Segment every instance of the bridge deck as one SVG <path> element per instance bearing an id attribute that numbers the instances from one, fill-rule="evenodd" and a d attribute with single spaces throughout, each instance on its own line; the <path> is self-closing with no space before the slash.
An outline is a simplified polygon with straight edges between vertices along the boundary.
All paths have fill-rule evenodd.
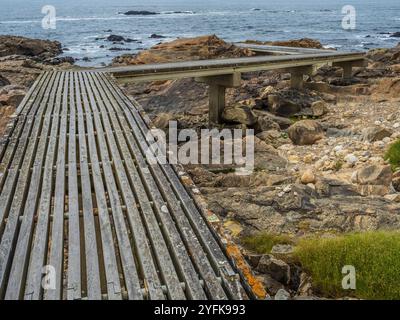
<path id="1" fill-rule="evenodd" d="M 13 128 L 6 139 L 0 143 L 0 299 L 238 299 L 247 298 L 244 287 L 225 254 L 223 249 L 189 194 L 181 183 L 175 169 L 169 165 L 149 164 L 144 157 L 148 143 L 145 137 L 149 130 L 143 117 L 135 106 L 103 72 L 44 72 L 35 83 L 19 107 Z"/>
<path id="2" fill-rule="evenodd" d="M 94 69 L 94 72 L 102 71 L 111 73 L 120 81 L 147 81 L 176 79 L 190 77 L 203 77 L 224 75 L 236 73 L 282 69 L 317 65 L 317 64 L 361 61 L 365 59 L 365 54 L 358 52 L 336 52 L 321 50 L 315 51 L 311 53 L 306 53 L 298 51 L 289 54 L 273 56 L 260 56 L 236 58 L 187 61 L 154 64 L 136 65 L 109 67 L 98 69 Z"/>

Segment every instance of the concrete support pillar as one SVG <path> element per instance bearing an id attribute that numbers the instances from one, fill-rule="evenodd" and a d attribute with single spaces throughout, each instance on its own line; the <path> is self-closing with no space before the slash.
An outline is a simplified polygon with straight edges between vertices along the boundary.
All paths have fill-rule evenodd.
<path id="1" fill-rule="evenodd" d="M 339 63 L 334 63 L 331 65 L 339 67 L 343 69 L 342 77 L 344 80 L 348 80 L 352 78 L 352 69 L 353 65 L 352 62 L 337 62 Z"/>
<path id="2" fill-rule="evenodd" d="M 205 83 L 209 85 L 209 125 L 222 123 L 222 114 L 224 110 L 225 106 L 225 96 L 226 88 L 231 87 L 239 87 L 241 83 L 241 73 L 232 73 L 234 74 L 215 76 L 211 76 L 199 77 L 194 80 Z"/>
<path id="3" fill-rule="evenodd" d="M 225 97 L 226 87 L 220 85 L 214 84 L 210 84 L 209 87 L 209 123 L 212 124 L 218 124 L 222 122 L 222 114 L 224 110 L 225 106 Z"/>
<path id="4" fill-rule="evenodd" d="M 343 69 L 343 73 L 342 76 L 344 80 L 348 80 L 352 78 L 352 68 L 355 67 L 361 67 L 365 65 L 365 61 L 363 60 L 354 60 L 356 61 L 352 61 L 336 62 L 331 65 L 339 67 Z"/>
<path id="5" fill-rule="evenodd" d="M 306 75 L 311 75 L 313 70 L 313 66 L 301 66 L 297 67 L 291 68 L 288 70 L 291 74 L 291 88 L 300 90 L 303 89 L 303 76 Z"/>

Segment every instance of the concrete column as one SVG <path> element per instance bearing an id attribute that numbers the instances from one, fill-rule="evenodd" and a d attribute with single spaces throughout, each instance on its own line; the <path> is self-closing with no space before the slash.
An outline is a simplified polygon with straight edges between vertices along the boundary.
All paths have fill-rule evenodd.
<path id="1" fill-rule="evenodd" d="M 303 89 L 303 76 L 306 75 L 311 75 L 313 70 L 313 66 L 301 66 L 297 67 L 294 67 L 287 70 L 291 73 L 291 88 L 300 90 Z"/>
<path id="2" fill-rule="evenodd" d="M 210 84 L 209 87 L 209 124 L 218 124 L 222 122 L 222 114 L 224 110 L 225 106 L 225 95 L 226 87 L 216 84 Z"/>
<path id="3" fill-rule="evenodd" d="M 356 61 L 352 61 L 336 62 L 331 65 L 339 67 L 343 69 L 343 79 L 348 80 L 352 78 L 352 68 L 355 67 L 361 67 L 365 66 L 365 60 L 354 60 Z"/>
<path id="4" fill-rule="evenodd" d="M 205 83 L 209 85 L 209 125 L 222 123 L 222 114 L 224 110 L 225 106 L 225 96 L 226 88 L 231 87 L 239 87 L 241 83 L 241 74 L 236 72 L 236 73 L 226 75 L 212 76 L 199 77 L 194 80 Z"/>
<path id="5" fill-rule="evenodd" d="M 344 63 L 342 66 L 343 72 L 342 76 L 344 80 L 348 80 L 352 78 L 352 64 L 350 63 Z"/>

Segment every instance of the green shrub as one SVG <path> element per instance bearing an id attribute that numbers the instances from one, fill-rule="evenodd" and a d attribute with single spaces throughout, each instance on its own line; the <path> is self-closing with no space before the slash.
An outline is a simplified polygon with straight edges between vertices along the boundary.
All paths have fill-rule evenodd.
<path id="1" fill-rule="evenodd" d="M 260 254 L 266 254 L 270 253 L 273 246 L 277 244 L 291 244 L 292 242 L 289 236 L 283 235 L 275 235 L 267 233 L 261 233 L 256 235 L 242 238 L 242 244 L 250 250 Z"/>
<path id="2" fill-rule="evenodd" d="M 386 153 L 384 158 L 391 164 L 392 168 L 393 171 L 397 171 L 395 170 L 400 169 L 400 139 L 399 139 L 389 147 L 388 151 Z"/>
<path id="3" fill-rule="evenodd" d="M 350 296 L 366 299 L 400 299 L 400 232 L 385 232 L 374 232 L 350 234 L 331 238 L 313 238 L 300 240 L 296 246 L 294 254 L 306 271 L 312 276 L 314 285 L 324 294 L 331 297 Z M 351 265 L 355 267 L 356 273 L 356 290 L 342 290 L 342 279 L 347 274 L 342 274 L 342 268 L 346 265 Z"/>

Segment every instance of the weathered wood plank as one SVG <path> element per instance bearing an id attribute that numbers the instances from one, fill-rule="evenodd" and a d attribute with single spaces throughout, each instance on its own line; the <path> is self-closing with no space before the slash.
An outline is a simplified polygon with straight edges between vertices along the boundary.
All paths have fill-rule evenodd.
<path id="1" fill-rule="evenodd" d="M 23 121 L 19 121 L 17 130 L 16 128 L 13 133 L 10 141 L 5 152 L 5 154 L 0 165 L 0 184 L 1 188 L 0 203 L 0 237 L 3 226 L 6 211 L 8 213 L 10 199 L 12 198 L 12 192 L 16 179 L 19 173 L 19 169 L 22 162 L 23 154 L 25 153 L 28 143 L 27 143 L 30 136 L 35 136 L 32 132 L 33 125 L 36 123 L 33 117 L 40 106 L 44 106 L 40 102 L 48 96 L 44 96 L 46 93 L 46 89 L 50 90 L 47 85 L 50 80 L 50 74 L 46 73 L 46 75 L 39 79 L 42 85 L 36 96 L 32 96 L 29 100 L 33 103 L 34 100 L 36 108 L 30 108 L 29 117 L 25 117 Z M 6 170 L 10 170 L 7 174 Z M 6 180 L 8 184 L 4 184 Z"/>
<path id="2" fill-rule="evenodd" d="M 65 208 L 66 186 L 66 172 L 65 168 L 66 164 L 67 148 L 68 114 L 68 105 L 70 72 L 66 72 L 65 75 L 62 99 L 62 105 L 59 136 L 56 165 L 56 175 L 54 195 L 54 203 L 53 218 L 50 239 L 50 247 L 48 264 L 54 268 L 55 272 L 55 287 L 44 291 L 44 299 L 51 300 L 57 300 L 62 299 L 63 264 L 64 256 L 64 218 Z"/>
<path id="3" fill-rule="evenodd" d="M 96 137 L 94 133 L 96 130 L 98 140 L 97 142 L 100 147 L 100 157 L 104 174 L 109 201 L 112 211 L 112 216 L 118 241 L 119 250 L 121 258 L 121 262 L 124 274 L 125 281 L 128 293 L 130 299 L 144 299 L 141 290 L 139 277 L 137 273 L 137 269 L 131 245 L 130 243 L 128 230 L 126 225 L 121 202 L 117 190 L 118 190 L 114 178 L 110 159 L 106 147 L 107 145 L 104 139 L 104 135 L 97 114 L 97 120 L 93 121 L 89 112 L 87 112 L 87 118 L 88 136 Z"/>
<path id="4" fill-rule="evenodd" d="M 153 175 L 158 182 L 158 186 L 165 197 L 167 202 L 173 208 L 170 211 L 173 215 L 188 251 L 192 253 L 192 258 L 195 262 L 205 283 L 206 288 L 211 298 L 218 299 L 222 299 L 226 298 L 225 293 L 217 279 L 216 275 L 209 262 L 200 243 L 198 242 L 197 237 L 178 203 L 176 198 L 171 190 L 168 182 L 157 164 L 148 166 L 143 159 L 140 164 L 138 157 L 137 160 L 140 168 L 142 172 L 151 171 Z M 135 137 L 130 140 L 132 146 L 136 138 L 140 151 L 136 150 L 135 155 L 140 155 L 144 156 L 148 146 L 144 135 L 136 124 L 136 120 L 132 115 L 137 111 L 129 109 L 120 95 L 120 92 L 110 85 L 110 83 L 105 81 L 105 83 L 113 94 L 114 99 L 119 103 L 115 105 L 121 107 L 120 112 L 124 112 L 127 122 L 129 123 Z"/>
<path id="5" fill-rule="evenodd" d="M 77 108 L 74 88 L 76 84 L 72 75 L 70 77 L 69 104 L 69 128 L 68 151 L 68 236 L 68 255 L 67 278 L 67 299 L 70 300 L 79 299 L 82 297 L 81 292 L 81 259 L 80 236 L 79 209 L 78 181 L 77 158 L 76 136 L 77 132 L 76 124 L 77 118 L 76 119 Z"/>
<path id="6" fill-rule="evenodd" d="M 81 97 L 86 100 L 86 92 L 83 87 L 81 77 L 81 73 L 74 73 L 74 77 L 76 94 L 76 101 L 78 113 L 78 127 L 79 147 L 80 169 L 82 193 L 82 203 L 84 230 L 84 241 L 86 266 L 87 294 L 88 299 L 93 300 L 101 300 L 101 292 L 100 283 L 99 266 L 95 228 L 92 197 L 91 184 L 88 162 L 88 153 L 86 141 L 86 133 L 84 121 L 84 112 Z"/>
<path id="7" fill-rule="evenodd" d="M 162 234 L 158 223 L 145 190 L 145 188 L 136 169 L 132 158 L 130 157 L 128 148 L 119 126 L 115 126 L 116 122 L 115 114 L 108 98 L 104 93 L 103 86 L 99 91 L 95 84 L 100 85 L 101 79 L 97 78 L 93 79 L 88 75 L 86 78 L 86 87 L 91 87 L 95 96 L 103 98 L 98 100 L 98 108 L 100 111 L 107 134 L 107 138 L 114 160 L 117 172 L 124 171 L 122 160 L 124 161 L 127 171 L 127 175 L 130 179 L 130 188 L 132 188 L 141 208 L 143 221 L 148 233 L 149 239 L 154 251 L 154 255 L 159 267 L 162 277 L 167 288 L 170 299 L 186 299 L 180 283 L 180 280 L 175 270 L 173 262 L 169 254 L 169 251 Z M 136 212 L 137 216 L 133 217 L 135 220 L 140 219 L 139 212 Z M 107 113 L 113 121 L 108 118 Z M 115 132 L 115 139 L 112 133 Z"/>
<path id="8" fill-rule="evenodd" d="M 34 177 L 32 176 L 30 188 L 39 192 L 40 198 L 37 211 L 26 212 L 21 228 L 21 234 L 22 239 L 18 239 L 18 246 L 23 246 L 21 255 L 15 255 L 14 260 L 14 270 L 15 274 L 11 274 L 13 279 L 19 279 L 17 274 L 20 270 L 19 264 L 24 262 L 33 224 L 33 215 L 36 213 L 37 222 L 33 237 L 25 290 L 25 299 L 37 300 L 41 298 L 42 288 L 42 273 L 45 262 L 45 258 L 48 241 L 48 223 L 50 218 L 52 194 L 53 182 L 53 170 L 55 159 L 59 121 L 59 117 L 53 115 L 58 115 L 61 108 L 61 96 L 65 74 L 58 72 L 59 82 L 55 83 L 56 92 L 53 92 L 54 96 L 50 99 L 47 107 L 50 111 L 49 120 L 50 131 L 44 125 L 41 135 L 40 144 L 37 151 L 37 155 L 45 155 L 43 176 Z M 21 283 L 13 290 L 8 288 L 6 296 L 14 300 L 20 290 Z M 43 165 L 40 161 L 34 165 L 40 166 L 40 174 Z M 40 182 L 42 185 L 40 189 Z M 17 250 L 17 253 L 21 251 Z"/>
<path id="9" fill-rule="evenodd" d="M 39 115 L 46 111 L 45 118 L 40 117 L 41 121 L 36 121 L 31 132 L 32 137 L 29 141 L 24 154 L 20 154 L 13 159 L 17 162 L 20 162 L 19 157 L 23 157 L 23 163 L 11 171 L 7 178 L 17 184 L 14 191 L 6 189 L 2 191 L 9 196 L 12 200 L 9 210 L 6 202 L 0 202 L 0 218 L 5 215 L 5 210 L 8 210 L 8 219 L 1 239 L 0 248 L 0 291 L 5 291 L 5 284 L 6 274 L 10 266 L 16 238 L 16 234 L 20 212 L 24 207 L 30 210 L 34 210 L 37 200 L 38 187 L 29 189 L 28 196 L 29 176 L 39 182 L 42 166 L 44 152 L 35 155 L 35 152 L 41 127 L 43 122 L 43 139 L 47 139 L 48 131 L 50 122 L 51 108 L 47 108 L 48 102 L 53 100 L 56 87 L 52 84 L 58 82 L 59 76 L 54 75 L 50 81 L 43 96 L 39 109 Z M 21 146 L 20 149 L 25 149 L 25 146 Z M 30 172 L 32 166 L 34 171 Z M 5 181 L 5 186 L 9 184 Z M 29 219 L 29 214 L 25 216 Z M 24 200 L 27 195 L 27 201 Z"/>
<path id="10" fill-rule="evenodd" d="M 175 260 L 177 261 L 177 267 L 182 275 L 188 297 L 192 299 L 206 299 L 204 291 L 200 284 L 198 276 L 188 254 L 166 204 L 153 180 L 149 170 L 141 170 L 141 164 L 140 160 L 142 160 L 140 152 L 135 143 L 129 143 L 134 140 L 131 130 L 125 118 L 121 112 L 116 101 L 103 81 L 98 81 L 101 86 L 99 90 L 104 90 L 108 98 L 112 103 L 112 109 L 114 112 L 109 113 L 117 133 L 122 133 L 121 126 L 126 136 L 127 147 L 123 139 L 119 139 L 125 155 L 129 155 L 131 149 L 139 165 L 138 169 L 143 177 L 146 185 L 143 189 L 147 189 L 154 204 L 155 211 L 159 218 L 161 228 L 166 236 L 166 240 Z M 98 77 L 96 74 L 92 77 Z M 138 189 L 142 189 L 139 185 Z M 119 115 L 117 120 L 116 115 Z"/>

